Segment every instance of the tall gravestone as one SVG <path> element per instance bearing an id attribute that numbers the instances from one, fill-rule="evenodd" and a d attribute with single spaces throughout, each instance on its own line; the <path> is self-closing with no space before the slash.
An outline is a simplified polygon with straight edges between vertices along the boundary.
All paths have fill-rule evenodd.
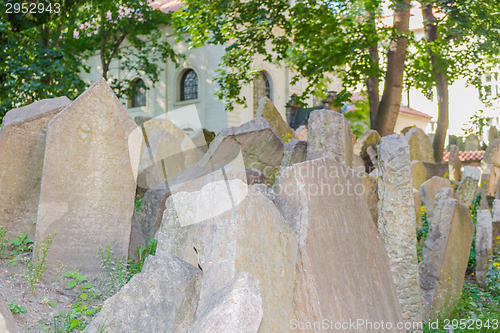
<path id="1" fill-rule="evenodd" d="M 286 169 L 275 186 L 276 203 L 286 221 L 290 224 L 298 242 L 298 252 L 294 290 L 294 319 L 298 322 L 311 322 L 320 321 L 326 318 L 334 322 L 347 322 L 361 318 L 367 321 L 382 321 L 394 323 L 402 321 L 401 311 L 389 268 L 389 264 L 382 240 L 370 216 L 368 207 L 363 197 L 363 187 L 361 183 L 360 174 L 331 158 L 322 158 L 296 164 Z M 369 327 L 358 327 L 356 332 L 371 332 Z"/>
<path id="2" fill-rule="evenodd" d="M 477 211 L 476 234 L 475 242 L 476 260 L 476 269 L 475 278 L 477 283 L 482 287 L 486 287 L 486 276 L 489 271 L 492 254 L 492 216 L 488 208 Z"/>
<path id="3" fill-rule="evenodd" d="M 298 139 L 298 138 L 294 131 L 285 121 L 279 112 L 268 97 L 264 97 L 259 101 L 259 105 L 256 113 L 256 117 L 262 117 L 266 119 L 277 134 L 282 137 L 286 141 L 292 139 Z"/>
<path id="4" fill-rule="evenodd" d="M 433 215 L 434 219 L 424 244 L 422 255 L 422 260 L 419 265 L 420 277 L 420 284 L 422 293 L 424 320 L 430 320 L 438 311 L 446 312 L 460 297 L 462 289 L 474 232 L 474 226 L 467 207 L 459 203 L 456 199 L 450 198 L 448 193 L 449 189 L 444 188 L 438 193 Z"/>
<path id="5" fill-rule="evenodd" d="M 45 149 L 45 139 L 47 123 L 59 112 L 71 102 L 67 97 L 42 100 L 21 108 L 10 110 L 3 118 L 2 126 L 0 130 L 0 189 L 0 226 L 7 230 L 7 239 L 11 239 L 20 234 L 27 233 L 31 239 L 35 234 L 35 225 L 40 193 L 40 187 Z"/>
<path id="6" fill-rule="evenodd" d="M 465 166 L 463 175 L 457 191 L 457 199 L 463 204 L 467 207 L 469 207 L 473 201 L 476 196 L 476 193 L 481 176 L 481 171 L 479 168 L 470 166 Z"/>
<path id="7" fill-rule="evenodd" d="M 417 127 L 413 127 L 407 131 L 404 135 L 410 147 L 410 161 L 416 160 L 430 163 L 434 162 L 432 142 L 423 130 Z"/>
<path id="8" fill-rule="evenodd" d="M 435 176 L 425 182 L 421 185 L 419 190 L 421 195 L 422 204 L 426 207 L 427 211 L 427 217 L 431 216 L 434 206 L 436 196 L 440 189 L 444 187 L 448 188 L 452 188 L 451 182 L 445 178 Z"/>
<path id="9" fill-rule="evenodd" d="M 378 211 L 378 228 L 382 236 L 389 257 L 392 274 L 397 290 L 399 300 L 405 320 L 413 322 L 421 321 L 421 299 L 418 281 L 419 282 L 417 252 L 416 220 L 411 180 L 410 157 L 410 148 L 406 139 L 402 135 L 393 134 L 382 138 L 378 150 L 378 192 L 379 196 Z"/>
<path id="10" fill-rule="evenodd" d="M 487 194 L 493 196 L 493 197 L 500 196 L 499 184 L 500 182 L 500 137 L 490 142 L 488 147 L 485 152 L 484 159 L 485 162 L 491 165 L 491 170 L 490 175 L 488 181 Z"/>
<path id="11" fill-rule="evenodd" d="M 415 160 L 411 162 L 411 168 L 412 184 L 413 188 L 418 190 L 423 183 L 427 180 L 427 171 L 423 163 Z"/>
<path id="12" fill-rule="evenodd" d="M 65 266 L 80 267 L 83 274 L 91 276 L 100 273 L 100 262 L 97 256 L 98 248 L 109 244 L 117 257 L 128 255 L 128 249 L 135 194 L 137 169 L 139 154 L 129 150 L 129 135 L 137 127 L 110 88 L 104 79 L 100 79 L 48 123 L 48 127 L 36 233 L 36 247 L 48 236 L 55 234 L 51 248 L 47 255 L 46 262 L 49 268 L 57 268 L 59 263 Z"/>
<path id="13" fill-rule="evenodd" d="M 450 145 L 450 149 L 448 161 L 450 174 L 450 180 L 458 181 L 458 183 L 461 179 L 462 175 L 462 164 L 459 155 L 459 150 L 458 146 L 454 145 Z"/>
<path id="14" fill-rule="evenodd" d="M 473 134 L 470 135 L 465 138 L 465 151 L 476 151 L 480 149 L 480 142 L 477 136 Z"/>
<path id="15" fill-rule="evenodd" d="M 310 114 L 308 125 L 308 134 L 307 159 L 310 160 L 325 157 L 330 157 L 352 168 L 353 143 L 352 140 L 352 133 L 350 125 L 346 118 L 340 113 L 331 110 L 323 109 L 315 110 Z"/>

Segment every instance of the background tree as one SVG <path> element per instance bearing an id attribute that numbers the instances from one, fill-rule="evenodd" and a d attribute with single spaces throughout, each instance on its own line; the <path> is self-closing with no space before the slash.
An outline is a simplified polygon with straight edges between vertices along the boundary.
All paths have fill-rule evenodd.
<path id="1" fill-rule="evenodd" d="M 249 84 L 258 74 L 259 70 L 252 67 L 255 57 L 260 56 L 270 63 L 287 65 L 294 74 L 291 83 L 295 83 L 302 77 L 307 79 L 308 86 L 298 100 L 303 101 L 308 94 L 322 95 L 332 74 L 342 79 L 343 89 L 337 96 L 339 102 L 346 101 L 353 90 L 361 83 L 367 82 L 372 118 L 381 120 L 372 122 L 372 126 L 384 135 L 392 134 L 399 111 L 403 78 L 403 69 L 406 50 L 410 4 L 409 0 L 392 0 L 396 24 L 391 28 L 383 28 L 377 23 L 382 14 L 381 0 L 316 1 L 308 0 L 297 2 L 292 6 L 287 0 L 256 0 L 252 1 L 234 0 L 187 0 L 184 7 L 176 16 L 175 27 L 194 48 L 208 43 L 226 45 L 226 53 L 219 68 L 217 80 L 220 87 L 219 98 L 228 100 L 227 107 L 231 111 L 234 102 L 242 104 L 246 102 L 240 95 L 242 85 Z M 383 76 L 383 69 L 387 70 L 385 74 L 386 85 L 380 107 L 378 101 L 378 78 Z M 385 45 L 388 51 L 387 64 L 379 65 L 378 49 Z"/>
<path id="2" fill-rule="evenodd" d="M 415 42 L 415 51 L 409 57 L 409 62 L 406 67 L 407 77 L 407 85 L 421 89 L 426 96 L 432 98 L 434 87 L 437 91 L 438 107 L 438 121 L 433 143 L 435 162 L 441 162 L 442 160 L 449 121 L 449 96 L 448 87 L 456 80 L 462 77 L 468 79 L 469 83 L 480 86 L 480 77 L 495 60 L 500 51 L 500 3 L 496 1 L 472 0 L 440 0 L 438 1 L 420 1 L 424 21 L 425 37 Z"/>

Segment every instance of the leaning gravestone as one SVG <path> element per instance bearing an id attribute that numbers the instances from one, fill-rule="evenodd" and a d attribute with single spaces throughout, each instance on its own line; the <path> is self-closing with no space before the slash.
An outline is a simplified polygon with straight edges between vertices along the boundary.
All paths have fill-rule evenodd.
<path id="1" fill-rule="evenodd" d="M 92 276 L 100 272 L 100 262 L 97 257 L 98 248 L 109 244 L 117 257 L 127 255 L 134 204 L 134 198 L 136 185 L 135 178 L 138 162 L 138 152 L 129 151 L 129 135 L 137 127 L 110 88 L 104 79 L 100 79 L 48 123 L 47 136 L 35 241 L 37 246 L 49 236 L 55 235 L 51 248 L 47 255 L 46 262 L 49 268 L 58 268 L 59 263 L 65 266 L 80 267 L 82 274 Z"/>
<path id="2" fill-rule="evenodd" d="M 488 208 L 483 210 L 478 210 L 477 215 L 475 247 L 476 255 L 476 264 L 475 279 L 479 286 L 486 288 L 486 276 L 489 271 L 491 258 L 492 258 L 492 225 L 492 215 Z"/>
<path id="3" fill-rule="evenodd" d="M 209 170 L 218 165 L 227 165 L 236 159 L 241 153 L 244 163 L 243 169 L 262 171 L 268 178 L 278 171 L 280 165 L 283 157 L 283 148 L 284 142 L 275 132 L 267 120 L 261 117 L 257 117 L 246 123 L 238 127 L 223 129 L 211 143 L 207 152 L 198 164 L 203 167 Z"/>
<path id="4" fill-rule="evenodd" d="M 35 226 L 40 193 L 40 187 L 45 149 L 46 124 L 58 113 L 71 102 L 67 97 L 42 100 L 21 108 L 10 110 L 3 118 L 2 126 L 0 130 L 0 189 L 0 226 L 7 230 L 7 239 L 13 239 L 19 234 L 27 233 L 29 238 L 33 238 L 35 234 Z"/>
<path id="5" fill-rule="evenodd" d="M 417 160 L 423 162 L 427 162 L 431 163 L 434 162 L 433 151 L 432 143 L 429 138 L 422 129 L 417 127 L 413 127 L 407 131 L 404 135 L 410 147 L 410 161 Z"/>
<path id="6" fill-rule="evenodd" d="M 262 300 L 260 296 L 259 280 L 245 272 L 237 274 L 233 281 L 214 294 L 211 300 L 211 306 L 206 312 L 199 315 L 196 320 L 188 329 L 185 333 L 214 332 L 226 332 L 253 333 L 258 332 L 263 315 L 262 306 Z"/>
<path id="7" fill-rule="evenodd" d="M 287 142 L 286 142 L 284 146 L 283 159 L 280 166 L 280 173 L 288 167 L 294 164 L 302 162 L 306 160 L 307 154 L 307 141 L 301 141 L 294 139 Z"/>
<path id="8" fill-rule="evenodd" d="M 285 170 L 275 186 L 276 202 L 286 221 L 291 225 L 299 244 L 295 284 L 293 289 L 294 305 L 294 319 L 298 322 L 316 322 L 327 318 L 336 324 L 362 318 L 367 321 L 378 322 L 384 321 L 394 323 L 403 321 L 383 242 L 369 214 L 369 210 L 363 197 L 363 187 L 358 173 L 331 158 L 322 158 L 293 165 Z M 369 327 L 358 327 L 357 332 L 371 332 Z"/>
<path id="9" fill-rule="evenodd" d="M 189 263 L 199 266 L 203 272 L 203 279 L 197 313 L 197 319 L 209 312 L 215 305 L 214 300 L 219 292 L 241 272 L 247 272 L 259 280 L 262 300 L 263 318 L 258 332 L 286 332 L 293 317 L 293 289 L 295 278 L 295 270 L 297 250 L 297 242 L 292 231 L 274 204 L 254 186 L 249 187 L 239 179 L 225 181 L 217 181 L 206 185 L 199 192 L 179 192 L 168 198 L 162 224 L 156 235 L 158 240 L 157 253 L 172 253 Z M 231 196 L 224 195 L 229 188 Z M 217 210 L 222 206 L 228 207 L 224 210 Z"/>
<path id="10" fill-rule="evenodd" d="M 151 332 L 184 332 L 195 319 L 196 305 L 199 299 L 200 287 L 203 274 L 199 269 L 181 260 L 174 255 L 163 253 L 158 253 L 154 256 L 150 256 L 146 259 L 142 271 L 136 275 L 116 294 L 104 302 L 102 309 L 84 331 L 89 333 L 105 331 L 138 333 Z"/>
<path id="11" fill-rule="evenodd" d="M 474 232 L 474 225 L 470 216 L 468 208 L 461 204 L 456 199 L 450 198 L 446 193 L 449 189 L 443 188 L 438 195 L 434 210 L 434 219 L 424 244 L 422 255 L 422 260 L 419 265 L 420 277 L 420 285 L 422 289 L 424 320 L 428 320 L 440 311 L 444 312 L 458 300 L 463 287 L 464 279 Z"/>
<path id="12" fill-rule="evenodd" d="M 291 139 L 298 139 L 294 131 L 285 121 L 279 112 L 268 97 L 264 97 L 259 101 L 259 105 L 256 113 L 256 117 L 262 117 L 266 119 L 274 130 L 283 140 L 287 141 Z"/>
<path id="13" fill-rule="evenodd" d="M 427 217 L 430 217 L 434 208 L 434 204 L 435 202 L 436 196 L 440 189 L 444 187 L 448 188 L 452 188 L 451 182 L 445 178 L 435 176 L 425 182 L 421 185 L 419 190 L 420 192 L 422 203 L 426 208 L 427 212 Z"/>
<path id="14" fill-rule="evenodd" d="M 340 113 L 331 110 L 323 109 L 318 110 L 314 110 L 310 115 L 308 123 L 308 134 L 307 159 L 311 160 L 323 157 L 330 157 L 352 168 L 353 142 L 351 128 L 349 123 L 345 117 Z"/>
<path id="15" fill-rule="evenodd" d="M 465 151 L 476 151 L 480 149 L 480 142 L 477 136 L 473 134 L 470 135 L 465 138 Z"/>
<path id="16" fill-rule="evenodd" d="M 479 168 L 470 166 L 465 166 L 464 171 L 461 182 L 459 184 L 457 192 L 457 199 L 463 204 L 467 207 L 469 207 L 475 198 L 477 189 L 478 189 L 478 184 L 480 180 L 481 176 L 481 171 Z"/>
<path id="17" fill-rule="evenodd" d="M 393 134 L 382 138 L 378 150 L 378 192 L 379 196 L 378 211 L 378 229 L 382 235 L 389 258 L 391 269 L 404 319 L 410 322 L 421 322 L 421 298 L 418 286 L 418 271 L 416 225 L 415 209 L 413 199 L 413 191 L 411 181 L 410 156 L 410 148 L 407 141 L 402 135 Z"/>
<path id="18" fill-rule="evenodd" d="M 427 171 L 423 163 L 419 161 L 412 161 L 411 164 L 411 168 L 412 184 L 413 188 L 418 190 L 423 183 L 427 180 Z"/>
<path id="19" fill-rule="evenodd" d="M 426 169 L 426 173 L 427 179 L 429 179 L 435 176 L 446 178 L 449 178 L 449 167 L 448 163 L 438 163 L 422 162 L 422 163 Z"/>
<path id="20" fill-rule="evenodd" d="M 450 145 L 450 149 L 448 161 L 450 174 L 450 180 L 453 180 L 458 182 L 461 180 L 462 174 L 462 163 L 459 156 L 459 150 L 458 146 L 454 145 Z"/>

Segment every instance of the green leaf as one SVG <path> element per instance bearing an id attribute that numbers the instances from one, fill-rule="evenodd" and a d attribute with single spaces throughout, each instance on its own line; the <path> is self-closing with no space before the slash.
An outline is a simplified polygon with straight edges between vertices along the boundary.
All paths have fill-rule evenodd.
<path id="1" fill-rule="evenodd" d="M 73 289 L 77 284 L 77 282 L 73 280 L 71 281 L 69 281 L 65 288 L 66 289 Z"/>
<path id="2" fill-rule="evenodd" d="M 88 299 L 88 295 L 84 293 L 83 292 L 80 296 L 81 299 L 83 300 L 87 300 Z"/>
<path id="3" fill-rule="evenodd" d="M 53 301 L 49 301 L 48 304 L 50 306 L 53 308 L 57 307 L 56 306 L 55 302 Z"/>

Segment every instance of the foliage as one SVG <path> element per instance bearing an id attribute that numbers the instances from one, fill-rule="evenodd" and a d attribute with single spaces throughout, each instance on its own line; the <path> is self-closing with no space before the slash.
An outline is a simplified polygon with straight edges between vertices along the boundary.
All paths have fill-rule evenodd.
<path id="1" fill-rule="evenodd" d="M 139 212 L 141 206 L 143 201 L 143 197 L 140 197 L 138 194 L 135 198 L 134 203 L 134 207 L 135 205 L 136 212 Z"/>
<path id="2" fill-rule="evenodd" d="M 145 261 L 147 257 L 151 255 L 155 256 L 157 245 L 157 241 L 153 237 L 148 243 L 144 249 L 141 245 L 137 249 L 138 259 L 129 261 L 129 270 L 128 281 L 134 275 L 141 272 Z"/>
<path id="3" fill-rule="evenodd" d="M 27 311 L 26 308 L 23 307 L 18 305 L 18 303 L 14 301 L 8 301 L 6 298 L 5 300 L 10 310 L 13 314 L 24 313 L 28 312 Z"/>
<path id="4" fill-rule="evenodd" d="M 7 231 L 2 227 L 0 227 L 0 259 L 5 257 L 6 253 L 7 246 L 6 233 Z"/>
<path id="5" fill-rule="evenodd" d="M 371 58 L 368 51 L 369 47 L 389 36 L 388 30 L 382 27 L 376 29 L 371 23 L 368 13 L 381 17 L 380 0 L 316 1 L 297 1 L 292 6 L 288 0 L 274 0 L 236 1 L 218 0 L 214 1 L 188 0 L 182 10 L 177 13 L 174 20 L 174 26 L 184 39 L 191 43 L 191 47 L 199 47 L 206 44 L 226 45 L 226 52 L 222 59 L 216 80 L 221 88 L 216 95 L 227 100 L 226 109 L 232 110 L 235 102 L 239 104 L 245 104 L 246 100 L 240 96 L 242 85 L 249 84 L 261 71 L 254 67 L 256 58 L 280 66 L 284 64 L 290 68 L 293 75 L 291 82 L 295 85 L 302 77 L 307 79 L 307 86 L 304 93 L 296 99 L 300 104 L 307 95 L 312 93 L 323 98 L 330 80 L 329 73 L 341 77 L 344 90 L 337 95 L 339 103 L 348 99 L 347 91 L 365 81 L 370 75 L 381 76 L 382 70 Z"/>
<path id="6" fill-rule="evenodd" d="M 351 97 L 351 103 L 345 103 L 342 109 L 343 113 L 346 118 L 350 123 L 353 134 L 359 137 L 363 134 L 370 129 L 370 115 L 369 102 L 367 97 L 365 93 L 361 93 L 359 98 L 353 101 Z"/>
<path id="7" fill-rule="evenodd" d="M 486 117 L 483 115 L 485 111 L 481 110 L 477 110 L 462 130 L 463 130 L 466 136 L 469 135 L 473 134 L 477 136 L 479 138 L 481 138 L 484 132 L 485 127 L 488 126 L 491 119 L 490 117 Z"/>
<path id="8" fill-rule="evenodd" d="M 425 207 L 426 206 L 421 206 L 421 210 L 420 208 L 422 221 L 422 226 L 421 228 L 417 228 L 417 240 L 420 244 L 420 242 L 424 242 L 426 238 L 429 231 L 429 226 L 427 218 L 427 211 Z"/>
<path id="9" fill-rule="evenodd" d="M 475 227 L 476 226 L 477 220 L 477 211 L 480 204 L 481 198 L 481 193 L 479 193 L 475 198 L 469 208 L 469 211 L 473 222 Z M 471 268 L 476 266 L 476 257 L 475 244 L 476 232 L 476 228 L 474 227 L 474 234 L 470 252 L 469 261 L 467 266 Z"/>
<path id="10" fill-rule="evenodd" d="M 22 253 L 29 252 L 33 250 L 33 240 L 27 237 L 27 234 L 19 234 L 16 239 L 12 240 L 9 244 L 11 247 L 11 255 L 16 255 Z"/>
<path id="11" fill-rule="evenodd" d="M 104 297 L 108 297 L 119 291 L 120 288 L 128 282 L 127 261 L 125 257 L 119 258 L 113 256 L 113 252 L 110 245 L 106 244 L 104 248 L 100 247 L 98 249 L 98 255 L 101 261 L 101 267 L 104 272 L 104 276 L 101 278 L 99 287 L 103 289 Z"/>
<path id="12" fill-rule="evenodd" d="M 24 272 L 23 277 L 28 284 L 29 288 L 34 291 L 36 283 L 42 280 L 47 267 L 45 263 L 47 254 L 49 250 L 53 240 L 52 235 L 48 235 L 45 240 L 41 241 L 34 252 L 31 260 L 28 260 L 26 264 L 26 268 Z"/>

